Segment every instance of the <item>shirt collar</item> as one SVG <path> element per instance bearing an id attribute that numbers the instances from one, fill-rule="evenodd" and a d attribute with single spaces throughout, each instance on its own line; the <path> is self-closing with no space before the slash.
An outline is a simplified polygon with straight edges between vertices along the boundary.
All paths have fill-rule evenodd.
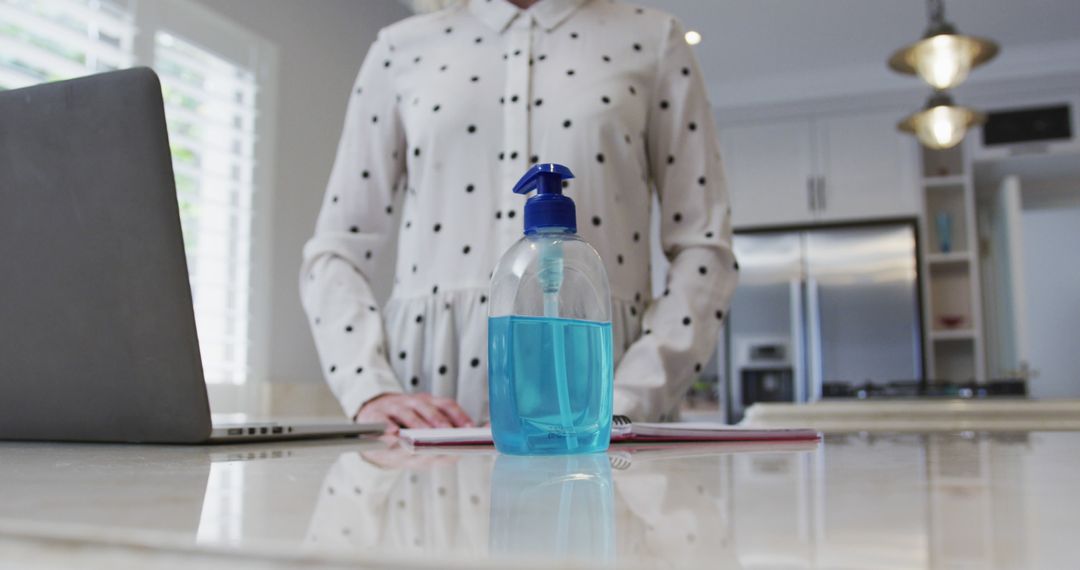
<path id="1" fill-rule="evenodd" d="M 507 0 L 469 0 L 469 10 L 479 19 L 488 26 L 500 33 L 520 14 L 533 16 L 541 27 L 549 31 L 555 28 L 568 18 L 575 11 L 588 0 L 541 0 L 532 5 L 528 10 L 522 11 Z"/>

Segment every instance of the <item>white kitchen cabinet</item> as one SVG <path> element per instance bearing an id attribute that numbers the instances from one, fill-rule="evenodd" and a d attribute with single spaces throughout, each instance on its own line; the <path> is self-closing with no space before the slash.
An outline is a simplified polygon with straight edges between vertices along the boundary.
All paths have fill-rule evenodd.
<path id="1" fill-rule="evenodd" d="M 840 115 L 817 121 L 817 144 L 819 158 L 816 219 L 820 221 L 834 221 L 916 215 L 919 209 L 917 188 L 915 147 L 910 136 L 896 130 L 899 113 L 887 113 Z"/>
<path id="2" fill-rule="evenodd" d="M 917 215 L 919 208 L 916 158 L 911 140 L 895 129 L 899 111 L 825 116 L 720 127 L 720 141 L 732 203 L 733 223 L 736 229 L 767 226 L 796 225 Z"/>
<path id="3" fill-rule="evenodd" d="M 733 126 L 720 129 L 721 150 L 732 204 L 733 225 L 737 227 L 792 224 L 804 222 L 813 217 L 807 185 L 814 171 L 814 146 L 812 138 L 812 123 L 808 120 Z"/>

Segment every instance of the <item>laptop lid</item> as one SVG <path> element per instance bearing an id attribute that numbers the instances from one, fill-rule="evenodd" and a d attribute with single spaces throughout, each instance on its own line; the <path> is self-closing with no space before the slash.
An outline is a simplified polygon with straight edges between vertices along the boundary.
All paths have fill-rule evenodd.
<path id="1" fill-rule="evenodd" d="M 210 416 L 199 352 L 160 87 L 157 77 L 150 69 L 133 69 L 0 93 L 0 439 L 198 443 L 210 435 Z"/>

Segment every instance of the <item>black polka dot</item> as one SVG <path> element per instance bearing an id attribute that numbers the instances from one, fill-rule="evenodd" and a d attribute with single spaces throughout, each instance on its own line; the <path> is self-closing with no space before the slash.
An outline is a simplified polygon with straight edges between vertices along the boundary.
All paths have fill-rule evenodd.
<path id="1" fill-rule="evenodd" d="M 440 66 L 439 70 L 444 72 L 445 71 L 448 69 L 448 65 L 444 64 L 445 65 Z"/>
<path id="2" fill-rule="evenodd" d="M 640 302 L 641 300 L 641 294 L 640 292 L 636 292 L 635 295 L 635 302 Z"/>
<path id="3" fill-rule="evenodd" d="M 706 183 L 706 178 L 703 176 L 702 176 L 698 178 L 698 184 L 704 186 Z"/>
<path id="4" fill-rule="evenodd" d="M 432 294 L 436 294 L 438 291 L 438 285 L 434 285 L 432 289 Z"/>
<path id="5" fill-rule="evenodd" d="M 611 62 L 611 60 L 610 56 L 606 55 L 604 55 L 603 54 L 602 59 L 604 62 Z"/>
<path id="6" fill-rule="evenodd" d="M 699 273 L 702 275 L 706 275 L 708 270 L 706 266 L 699 266 Z"/>
<path id="7" fill-rule="evenodd" d="M 476 126 L 474 125 L 469 125 L 467 128 L 467 132 L 471 134 L 476 132 Z"/>
<path id="8" fill-rule="evenodd" d="M 695 363 L 695 365 L 694 369 L 695 373 L 700 373 L 702 369 L 702 364 L 700 363 Z"/>
<path id="9" fill-rule="evenodd" d="M 607 96 L 602 96 L 601 99 L 602 103 L 607 104 L 611 103 L 610 102 L 610 98 Z"/>
<path id="10" fill-rule="evenodd" d="M 502 212 L 500 211 L 496 211 L 495 214 L 495 218 L 497 219 L 501 219 L 502 217 Z"/>
<path id="11" fill-rule="evenodd" d="M 634 232 L 632 237 L 634 242 L 636 242 L 640 241 L 640 233 L 638 232 Z"/>
<path id="12" fill-rule="evenodd" d="M 734 268 L 737 272 L 739 269 L 739 264 L 736 260 L 733 265 Z"/>
<path id="13" fill-rule="evenodd" d="M 468 184 L 467 186 L 466 184 L 465 190 L 467 193 L 471 193 L 474 191 L 475 187 L 473 184 Z"/>
<path id="14" fill-rule="evenodd" d="M 478 44 L 482 43 L 483 39 L 483 38 L 478 36 L 474 39 L 474 43 Z"/>
<path id="15" fill-rule="evenodd" d="M 568 120 L 564 120 L 563 124 L 562 124 L 564 128 L 569 128 L 572 124 L 571 120 L 567 119 Z"/>
<path id="16" fill-rule="evenodd" d="M 518 156 L 518 154 L 516 151 L 512 151 L 510 154 L 510 159 L 515 161 Z"/>
<path id="17" fill-rule="evenodd" d="M 671 165 L 672 164 L 674 163 L 675 159 L 676 158 L 672 155 L 668 155 L 667 160 L 667 164 Z"/>
<path id="18" fill-rule="evenodd" d="M 543 99 L 541 98 L 537 98 L 534 103 L 534 106 L 541 106 L 543 101 Z"/>
<path id="19" fill-rule="evenodd" d="M 357 373 L 355 374 L 362 374 L 364 369 L 363 367 L 358 367 L 355 372 Z"/>
<path id="20" fill-rule="evenodd" d="M 420 154 L 420 149 L 421 148 L 418 147 L 414 148 L 413 153 L 414 157 L 418 157 Z"/>
<path id="21" fill-rule="evenodd" d="M 371 259 L 373 254 L 371 250 L 367 250 L 365 253 L 365 259 Z"/>
<path id="22" fill-rule="evenodd" d="M 622 254 L 618 254 L 617 257 L 617 263 L 621 265 L 624 263 L 624 258 Z"/>
<path id="23" fill-rule="evenodd" d="M 682 221 L 682 214 L 678 212 L 676 212 L 673 216 L 673 220 L 678 223 Z"/>
<path id="24" fill-rule="evenodd" d="M 638 43 L 634 43 L 633 45 L 633 49 L 636 51 L 640 51 L 642 50 L 642 46 Z"/>
<path id="25" fill-rule="evenodd" d="M 445 375 L 448 369 L 446 365 L 441 365 L 438 369 L 438 373 L 441 375 Z"/>
<path id="26" fill-rule="evenodd" d="M 373 123 L 377 123 L 378 122 L 378 118 L 377 115 L 373 115 L 371 119 L 372 124 Z"/>
<path id="27" fill-rule="evenodd" d="M 571 39 L 577 39 L 579 36 L 577 32 L 571 32 L 570 35 Z"/>
<path id="28" fill-rule="evenodd" d="M 632 306 L 629 309 L 632 316 L 637 316 L 637 311 L 636 307 Z"/>
<path id="29" fill-rule="evenodd" d="M 562 180 L 561 185 L 563 189 L 565 189 L 569 187 L 570 183 L 568 180 Z"/>
<path id="30" fill-rule="evenodd" d="M 510 100 L 511 100 L 512 103 L 516 103 L 519 99 L 518 95 L 512 95 Z"/>
<path id="31" fill-rule="evenodd" d="M 418 315 L 415 317 L 415 321 L 417 324 L 421 324 L 423 321 L 423 315 Z"/>
<path id="32" fill-rule="evenodd" d="M 368 170 L 363 170 L 361 173 L 362 178 L 367 179 L 370 177 L 370 174 Z"/>
<path id="33" fill-rule="evenodd" d="M 538 163 L 539 159 L 540 158 L 536 155 L 532 155 L 530 158 L 530 162 L 534 164 Z"/>
<path id="34" fill-rule="evenodd" d="M 479 80 L 479 76 L 472 76 L 470 79 L 471 82 L 478 82 Z"/>
<path id="35" fill-rule="evenodd" d="M 451 27 L 447 27 L 444 31 L 446 34 L 450 34 L 452 32 L 453 28 Z"/>
<path id="36" fill-rule="evenodd" d="M 416 264 L 411 265 L 411 269 L 412 273 L 416 273 L 418 268 Z"/>
<path id="37" fill-rule="evenodd" d="M 499 152 L 498 156 L 498 160 L 504 160 L 505 156 L 505 152 Z"/>
<path id="38" fill-rule="evenodd" d="M 329 367 L 329 371 L 333 374 L 336 370 L 336 365 L 332 365 Z"/>
<path id="39" fill-rule="evenodd" d="M 592 222 L 594 226 L 600 226 L 601 224 L 601 218 L 598 216 L 593 216 L 592 218 Z"/>
<path id="40" fill-rule="evenodd" d="M 485 295 L 481 295 L 480 299 L 480 303 L 483 304 L 487 302 L 487 296 Z"/>
<path id="41" fill-rule="evenodd" d="M 574 76 L 575 74 L 575 70 L 573 69 L 568 69 L 566 73 L 567 76 Z"/>
<path id="42" fill-rule="evenodd" d="M 359 232 L 359 228 L 356 226 L 351 226 L 349 229 L 350 233 L 357 233 Z"/>
<path id="43" fill-rule="evenodd" d="M 337 203 L 339 199 L 339 197 L 335 195 L 335 196 L 332 197 L 332 201 L 333 203 Z"/>
<path id="44" fill-rule="evenodd" d="M 688 125 L 688 127 L 690 131 L 696 131 L 697 127 L 696 123 L 694 122 L 689 122 Z"/>
<path id="45" fill-rule="evenodd" d="M 715 311 L 715 316 L 717 320 L 722 320 L 724 316 L 724 312 L 722 310 L 719 310 Z"/>
<path id="46" fill-rule="evenodd" d="M 631 95 L 636 95 L 637 92 L 635 87 L 632 85 L 628 87 L 628 90 Z"/>
<path id="47" fill-rule="evenodd" d="M 470 366 L 474 368 L 478 367 L 480 363 L 480 359 L 478 358 L 473 358 L 470 362 Z"/>
<path id="48" fill-rule="evenodd" d="M 388 215 L 392 215 L 393 211 L 393 209 L 392 205 L 387 205 L 385 209 L 385 210 Z"/>
<path id="49" fill-rule="evenodd" d="M 690 69 L 687 67 L 683 67 L 681 71 L 683 76 L 689 76 L 690 74 Z"/>
<path id="50" fill-rule="evenodd" d="M 434 232 L 438 232 L 440 231 L 442 226 L 441 225 L 440 223 L 436 223 L 435 225 L 434 223 L 433 230 Z"/>
<path id="51" fill-rule="evenodd" d="M 670 289 L 666 287 L 662 294 L 662 296 L 666 297 L 669 296 L 670 292 Z"/>
<path id="52" fill-rule="evenodd" d="M 651 329 L 644 329 L 643 331 L 643 335 L 649 335 L 652 333 Z"/>
<path id="53" fill-rule="evenodd" d="M 467 245 L 466 244 L 463 248 L 463 254 L 467 254 L 470 253 L 471 249 L 471 246 Z"/>
<path id="54" fill-rule="evenodd" d="M 511 209 L 512 210 L 508 210 L 506 215 L 507 215 L 508 218 L 513 218 L 517 215 L 516 214 L 515 210 Z"/>
<path id="55" fill-rule="evenodd" d="M 385 60 L 384 63 L 384 67 L 386 68 L 390 67 L 391 63 L 391 61 L 389 60 Z"/>
<path id="56" fill-rule="evenodd" d="M 500 104 L 505 104 L 505 97 L 501 96 L 500 96 L 499 100 Z"/>
<path id="57" fill-rule="evenodd" d="M 413 376 L 410 381 L 410 383 L 413 387 L 418 386 L 419 382 L 419 380 L 417 376 Z"/>
<path id="58" fill-rule="evenodd" d="M 437 104 L 433 106 L 433 112 L 437 112 L 440 110 L 441 106 L 442 105 Z"/>
<path id="59" fill-rule="evenodd" d="M 540 61 L 544 61 L 546 58 L 546 54 L 542 54 L 538 56 L 538 60 Z"/>
<path id="60" fill-rule="evenodd" d="M 321 319 L 318 317 L 317 316 L 314 320 L 315 325 L 317 325 L 321 324 Z"/>
<path id="61" fill-rule="evenodd" d="M 404 351 L 400 351 L 399 354 L 399 359 L 403 360 L 407 357 L 407 353 Z"/>
<path id="62" fill-rule="evenodd" d="M 684 326 L 689 326 L 691 323 L 691 318 L 688 316 L 687 316 L 683 318 L 682 322 Z"/>
<path id="63" fill-rule="evenodd" d="M 714 232 L 711 231 L 707 231 L 705 234 L 705 238 L 710 239 L 714 237 Z"/>
<path id="64" fill-rule="evenodd" d="M 377 311 L 377 307 L 374 305 L 369 305 L 369 311 L 372 312 L 373 312 Z"/>
<path id="65" fill-rule="evenodd" d="M 665 110 L 669 108 L 669 102 L 665 100 L 661 100 L 659 104 L 660 108 Z"/>
<path id="66" fill-rule="evenodd" d="M 412 223 L 411 220 L 405 222 L 405 228 L 407 229 L 411 228 Z"/>
<path id="67" fill-rule="evenodd" d="M 514 56 L 520 56 L 522 52 L 520 49 L 516 49 L 513 53 Z"/>
<path id="68" fill-rule="evenodd" d="M 604 162 L 604 156 L 602 153 L 598 153 L 596 156 L 596 158 L 597 162 L 602 163 Z"/>

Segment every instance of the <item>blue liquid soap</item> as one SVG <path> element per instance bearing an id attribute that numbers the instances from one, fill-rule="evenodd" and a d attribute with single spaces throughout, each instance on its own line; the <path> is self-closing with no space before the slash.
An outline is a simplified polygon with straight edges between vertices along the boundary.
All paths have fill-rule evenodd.
<path id="1" fill-rule="evenodd" d="M 543 455 L 602 452 L 609 447 L 612 413 L 611 407 L 613 386 L 612 331 L 610 323 L 560 318 L 511 315 L 489 318 L 489 388 L 492 430 L 496 446 L 503 453 L 526 455 Z"/>

